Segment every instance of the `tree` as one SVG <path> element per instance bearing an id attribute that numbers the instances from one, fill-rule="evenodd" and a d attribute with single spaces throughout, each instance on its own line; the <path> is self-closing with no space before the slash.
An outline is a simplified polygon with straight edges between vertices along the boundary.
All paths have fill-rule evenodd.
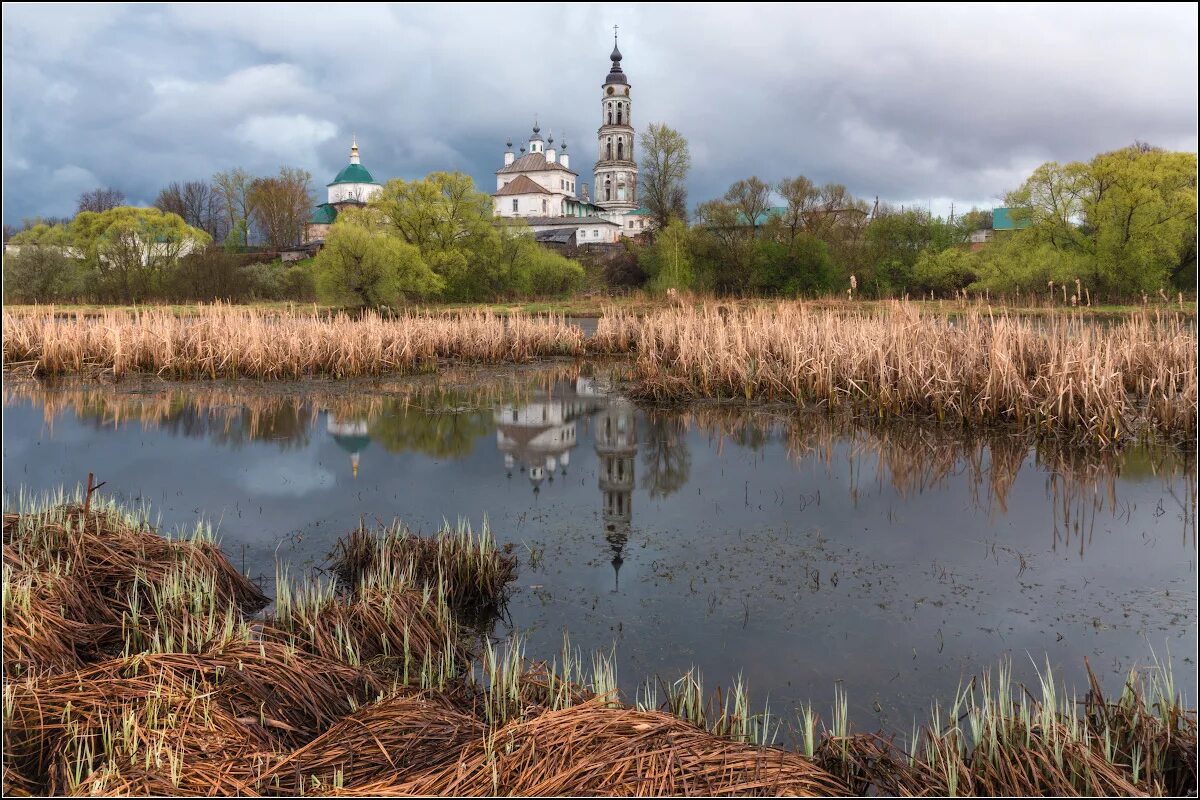
<path id="1" fill-rule="evenodd" d="M 332 227 L 314 263 L 317 274 L 317 287 L 320 295 L 335 302 L 351 302 L 371 307 L 434 295 L 442 289 L 443 281 L 423 260 L 417 247 L 374 227 L 369 216 L 344 214 Z"/>
<path id="2" fill-rule="evenodd" d="M 181 256 L 205 246 L 212 241 L 205 232 L 187 225 L 180 216 L 163 212 L 158 209 L 123 206 L 99 213 L 86 211 L 78 214 L 68 230 L 72 245 L 79 249 L 94 277 L 98 292 L 126 303 L 138 303 L 148 299 L 160 288 L 164 277 Z"/>
<path id="3" fill-rule="evenodd" d="M 1051 260 L 1071 263 L 1080 273 L 1066 279 L 1081 278 L 1092 290 L 1119 296 L 1157 290 L 1194 267 L 1196 231 L 1196 154 L 1170 151 L 1139 144 L 1096 156 L 1089 163 L 1075 162 L 1064 165 L 1052 162 L 1039 166 L 1024 184 L 1005 198 L 1008 205 L 1015 208 L 1015 218 L 1028 226 L 1013 232 L 1011 247 L 1029 252 L 1047 249 L 1062 254 Z"/>
<path id="4" fill-rule="evenodd" d="M 740 215 L 740 224 L 748 225 L 755 234 L 763 222 L 763 218 L 770 206 L 771 187 L 756 176 L 741 180 L 734 183 L 726 193 L 724 198 Z"/>
<path id="5" fill-rule="evenodd" d="M 955 292 L 968 286 L 976 279 L 973 257 L 970 253 L 958 248 L 950 248 L 939 251 L 928 247 L 918 255 L 912 275 L 914 286 L 923 293 L 929 291 L 943 295 Z"/>
<path id="6" fill-rule="evenodd" d="M 105 212 L 125 204 L 126 196 L 121 190 L 110 187 L 103 187 L 81 193 L 77 202 L 77 212 L 91 212 L 98 213 Z"/>
<path id="7" fill-rule="evenodd" d="M 683 221 L 677 218 L 672 218 L 665 228 L 660 230 L 653 244 L 643 249 L 640 260 L 643 269 L 650 278 L 650 286 L 657 291 L 664 291 L 668 289 L 689 289 L 693 287 L 695 279 L 691 251 L 691 238 L 689 229 Z"/>
<path id="8" fill-rule="evenodd" d="M 802 231 L 783 242 L 768 237 L 759 242 L 752 287 L 759 293 L 789 297 L 804 295 L 815 295 L 828 292 L 833 288 L 833 269 L 826 244 L 813 236 Z"/>
<path id="9" fill-rule="evenodd" d="M 251 219 L 253 208 L 250 194 L 253 178 L 244 169 L 236 168 L 231 170 L 216 173 L 212 180 L 214 189 L 223 211 L 226 224 L 227 236 L 240 236 L 241 240 L 233 243 L 243 248 L 248 245 Z"/>
<path id="10" fill-rule="evenodd" d="M 686 206 L 687 202 L 686 181 L 691 161 L 687 140 L 678 132 L 664 124 L 650 124 L 640 137 L 642 151 L 641 166 L 641 190 L 643 203 L 650 210 L 655 229 L 664 230 L 672 219 L 687 220 Z"/>
<path id="11" fill-rule="evenodd" d="M 267 243 L 274 250 L 281 250 L 296 246 L 303 240 L 304 228 L 313 204 L 310 189 L 311 175 L 306 170 L 282 167 L 277 177 L 255 179 L 251 184 L 248 194 L 248 201 L 253 218 Z"/>
<path id="12" fill-rule="evenodd" d="M 164 212 L 177 214 L 190 226 L 202 229 L 215 241 L 223 241 L 228 232 L 225 222 L 221 201 L 213 187 L 207 181 L 189 181 L 183 184 L 173 182 L 160 191 L 153 205 Z"/>
<path id="13" fill-rule="evenodd" d="M 480 300 L 521 293 L 554 294 L 577 287 L 583 279 L 583 270 L 576 262 L 545 250 L 533 240 L 527 225 L 521 220 L 498 222 L 492 216 L 492 198 L 475 190 L 473 180 L 464 174 L 437 172 L 417 181 L 390 180 L 369 204 L 367 209 L 379 230 L 417 248 L 424 263 L 442 279 L 442 297 L 449 300 Z"/>
<path id="14" fill-rule="evenodd" d="M 5 256 L 3 264 L 4 292 L 5 300 L 11 302 L 48 302 L 75 297 L 82 292 L 81 271 L 76 254 L 69 246 L 69 238 L 66 226 L 39 224 L 12 236 L 12 244 L 17 247 L 17 252 Z"/>

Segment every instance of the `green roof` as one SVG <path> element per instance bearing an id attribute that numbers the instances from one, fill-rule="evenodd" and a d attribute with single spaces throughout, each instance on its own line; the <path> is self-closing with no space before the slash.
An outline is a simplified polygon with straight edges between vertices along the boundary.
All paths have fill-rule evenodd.
<path id="1" fill-rule="evenodd" d="M 773 217 L 785 215 L 787 207 L 780 206 L 778 207 L 770 207 L 757 215 L 754 226 L 759 226 L 763 225 Z M 737 221 L 737 225 L 744 225 L 748 224 L 744 213 L 738 212 Z"/>
<path id="2" fill-rule="evenodd" d="M 373 439 L 366 435 L 341 435 L 335 434 L 332 437 L 339 447 L 350 453 L 359 453 L 366 449 Z"/>
<path id="3" fill-rule="evenodd" d="M 337 214 L 337 209 L 332 205 L 328 203 L 322 203 L 315 208 L 309 220 L 310 224 L 331 224 L 335 221 Z"/>
<path id="4" fill-rule="evenodd" d="M 644 207 L 639 207 L 639 208 L 626 212 L 625 215 L 629 215 L 650 216 L 651 212 L 648 208 Z"/>
<path id="5" fill-rule="evenodd" d="M 993 209 L 992 216 L 992 224 L 993 230 L 1002 231 L 1022 229 L 1030 226 L 1031 222 L 1027 209 L 1018 209 L 1003 207 Z M 1014 219 L 1012 212 L 1019 211 L 1019 217 Z"/>
<path id="6" fill-rule="evenodd" d="M 349 164 L 338 173 L 333 182 L 326 186 L 331 186 L 339 184 L 351 183 L 356 184 L 376 184 L 372 176 L 367 169 L 360 164 Z"/>

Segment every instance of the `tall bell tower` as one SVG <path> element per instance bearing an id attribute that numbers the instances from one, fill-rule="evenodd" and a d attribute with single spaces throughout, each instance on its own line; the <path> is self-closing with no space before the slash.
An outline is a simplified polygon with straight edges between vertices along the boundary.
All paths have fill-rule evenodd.
<path id="1" fill-rule="evenodd" d="M 614 25 L 614 47 L 610 57 L 611 68 L 602 86 L 602 117 L 598 135 L 598 159 L 594 168 L 594 202 L 606 210 L 606 216 L 616 218 L 638 207 L 637 182 L 638 170 L 634 155 L 635 134 L 631 118 L 630 86 L 621 66 L 622 56 L 617 45 L 617 27 Z"/>

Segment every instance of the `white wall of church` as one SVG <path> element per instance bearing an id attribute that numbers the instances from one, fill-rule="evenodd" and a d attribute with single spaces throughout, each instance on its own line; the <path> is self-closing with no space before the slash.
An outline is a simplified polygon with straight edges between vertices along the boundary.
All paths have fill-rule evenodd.
<path id="1" fill-rule="evenodd" d="M 381 186 L 373 184 L 338 184 L 328 187 L 328 203 L 334 203 L 351 201 L 358 202 L 367 202 L 382 190 Z"/>

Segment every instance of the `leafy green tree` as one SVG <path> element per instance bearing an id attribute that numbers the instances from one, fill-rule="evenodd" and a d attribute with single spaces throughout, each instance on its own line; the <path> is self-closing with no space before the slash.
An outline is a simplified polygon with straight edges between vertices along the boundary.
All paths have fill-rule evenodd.
<path id="1" fill-rule="evenodd" d="M 405 299 L 434 296 L 442 289 L 443 281 L 424 261 L 418 248 L 396 237 L 371 227 L 368 219 L 360 215 L 344 214 L 331 228 L 314 262 L 318 295 L 330 301 L 354 303 L 371 307 L 399 302 Z"/>
<path id="2" fill-rule="evenodd" d="M 827 246 L 820 239 L 800 231 L 784 243 L 768 238 L 759 241 L 753 285 L 757 293 L 788 297 L 820 295 L 832 291 L 834 282 L 833 267 Z"/>
<path id="3" fill-rule="evenodd" d="M 687 141 L 680 133 L 664 124 L 651 123 L 640 137 L 642 155 L 640 161 L 640 187 L 642 202 L 650 210 L 655 229 L 664 230 L 672 219 L 687 221 L 687 201 L 686 180 L 691 164 L 690 153 Z"/>
<path id="4" fill-rule="evenodd" d="M 578 288 L 585 275 L 578 263 L 540 247 L 523 221 L 494 220 L 490 196 L 476 191 L 471 177 L 457 173 L 433 173 L 424 179 L 412 181 L 393 180 L 368 204 L 381 232 L 416 248 L 424 262 L 442 281 L 442 298 L 457 301 L 483 300 L 520 294 L 557 294 Z"/>
<path id="5" fill-rule="evenodd" d="M 1159 289 L 1194 269 L 1196 232 L 1196 155 L 1138 144 L 1094 157 L 1089 163 L 1075 162 L 1064 165 L 1052 162 L 1039 166 L 1024 184 L 1005 198 L 1008 205 L 1015 208 L 1014 217 L 1028 226 L 1013 232 L 1011 251 L 1027 263 L 1034 252 L 1042 264 L 1069 262 L 1079 271 L 1066 280 L 1080 279 L 1093 290 L 1115 297 Z M 1051 258 L 1043 251 L 1047 248 L 1062 255 Z"/>
<path id="6" fill-rule="evenodd" d="M 950 248 L 938 251 L 933 248 L 927 248 L 919 253 L 913 272 L 914 287 L 922 292 L 932 291 L 937 294 L 946 295 L 966 287 L 976 279 L 975 260 L 970 253 L 958 248 Z"/>
<path id="7" fill-rule="evenodd" d="M 181 217 L 154 208 L 122 206 L 102 212 L 85 211 L 78 214 L 70 226 L 68 235 L 74 248 L 82 255 L 100 296 L 126 303 L 142 303 L 160 291 L 181 256 L 205 247 L 212 242 L 207 233 L 186 224 Z"/>
<path id="8" fill-rule="evenodd" d="M 671 288 L 684 290 L 693 288 L 695 279 L 693 267 L 691 233 L 687 225 L 679 218 L 672 218 L 666 226 L 659 231 L 652 245 L 646 247 L 641 251 L 640 260 L 641 267 L 650 279 L 649 286 L 656 291 L 664 291 Z"/>

